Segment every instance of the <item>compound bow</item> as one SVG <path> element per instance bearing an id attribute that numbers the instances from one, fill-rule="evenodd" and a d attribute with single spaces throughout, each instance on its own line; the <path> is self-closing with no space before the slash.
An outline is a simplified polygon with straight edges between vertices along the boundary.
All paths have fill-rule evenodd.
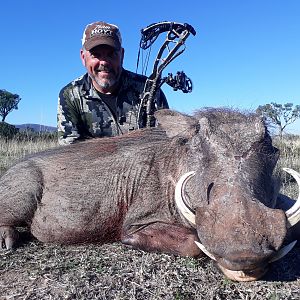
<path id="1" fill-rule="evenodd" d="M 183 71 L 177 73 L 174 78 L 170 72 L 167 77 L 161 79 L 162 72 L 166 67 L 171 62 L 177 57 L 185 51 L 185 41 L 190 34 L 196 35 L 196 32 L 192 26 L 186 23 L 165 22 L 161 22 L 152 24 L 141 30 L 142 37 L 140 43 L 140 48 L 144 50 L 150 47 L 162 32 L 167 32 L 166 38 L 163 44 L 159 50 L 155 60 L 152 72 L 146 81 L 143 92 L 141 95 L 141 100 L 138 113 L 138 124 L 139 128 L 146 127 L 151 127 L 155 126 L 155 120 L 154 113 L 156 104 L 157 92 L 164 82 L 168 84 L 175 90 L 182 90 L 185 94 L 192 91 L 192 81 L 187 77 Z M 170 46 L 174 44 L 172 49 Z M 162 56 L 166 53 L 165 57 Z"/>

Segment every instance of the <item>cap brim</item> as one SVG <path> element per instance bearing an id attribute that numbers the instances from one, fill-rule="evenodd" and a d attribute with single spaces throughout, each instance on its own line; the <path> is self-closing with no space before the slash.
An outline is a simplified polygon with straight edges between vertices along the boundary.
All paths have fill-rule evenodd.
<path id="1" fill-rule="evenodd" d="M 96 37 L 98 38 L 94 39 L 93 38 L 85 42 L 83 46 L 88 51 L 97 46 L 102 45 L 107 45 L 112 47 L 118 50 L 121 48 L 120 44 L 116 41 L 113 39 L 105 37 L 106 38 L 102 38 Z"/>

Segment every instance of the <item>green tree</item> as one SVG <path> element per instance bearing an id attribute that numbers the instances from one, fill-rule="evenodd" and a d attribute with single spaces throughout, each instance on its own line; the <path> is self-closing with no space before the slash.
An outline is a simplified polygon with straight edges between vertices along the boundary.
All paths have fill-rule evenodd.
<path id="1" fill-rule="evenodd" d="M 299 118 L 300 118 L 300 105 L 295 105 L 294 107 L 293 103 L 280 104 L 273 102 L 272 103 L 263 105 L 258 107 L 256 111 L 258 113 L 262 114 L 265 118 L 278 127 L 279 131 L 279 135 L 282 136 L 283 132 L 283 131 L 286 127 L 294 122 Z"/>
<path id="2" fill-rule="evenodd" d="M 19 95 L 11 93 L 3 89 L 1 89 L 0 92 L 0 115 L 2 118 L 2 122 L 6 121 L 5 120 L 5 119 L 10 112 L 15 109 L 17 110 L 18 109 L 18 105 L 21 99 Z"/>

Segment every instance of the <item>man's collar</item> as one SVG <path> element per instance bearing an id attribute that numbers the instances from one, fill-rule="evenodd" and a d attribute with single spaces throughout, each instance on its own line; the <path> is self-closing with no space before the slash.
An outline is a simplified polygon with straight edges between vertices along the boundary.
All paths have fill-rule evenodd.
<path id="1" fill-rule="evenodd" d="M 87 72 L 83 77 L 82 91 L 84 95 L 88 98 L 93 97 L 93 91 L 94 93 L 93 88 L 92 81 L 89 75 L 88 74 Z"/>

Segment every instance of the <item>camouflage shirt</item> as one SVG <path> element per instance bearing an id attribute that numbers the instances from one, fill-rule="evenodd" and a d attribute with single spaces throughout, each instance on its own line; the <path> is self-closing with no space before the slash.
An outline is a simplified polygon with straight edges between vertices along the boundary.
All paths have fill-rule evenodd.
<path id="1" fill-rule="evenodd" d="M 138 108 L 140 101 L 140 96 L 143 91 L 146 79 L 146 76 L 139 75 L 123 69 L 120 80 L 121 85 L 116 95 L 107 95 L 99 93 L 93 86 L 91 79 L 87 73 L 73 81 L 63 88 L 60 92 L 58 106 L 58 134 L 59 144 L 63 145 L 72 143 L 79 140 L 96 137 L 106 137 L 119 135 L 132 130 L 137 129 L 137 122 Z M 161 90 L 158 94 L 157 109 L 168 108 L 168 104 L 165 96 Z"/>

